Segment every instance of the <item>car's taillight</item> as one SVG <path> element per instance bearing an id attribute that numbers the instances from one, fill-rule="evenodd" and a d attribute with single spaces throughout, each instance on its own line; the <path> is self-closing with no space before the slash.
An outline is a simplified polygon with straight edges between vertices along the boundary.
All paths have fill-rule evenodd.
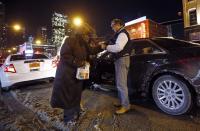
<path id="1" fill-rule="evenodd" d="M 4 72 L 7 72 L 16 73 L 16 72 L 15 68 L 13 64 L 9 64 L 11 65 L 6 65 L 4 69 Z"/>

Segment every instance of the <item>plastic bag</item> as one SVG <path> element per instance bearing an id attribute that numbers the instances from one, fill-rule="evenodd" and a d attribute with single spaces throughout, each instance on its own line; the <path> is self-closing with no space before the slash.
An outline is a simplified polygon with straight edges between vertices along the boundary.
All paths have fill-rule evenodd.
<path id="1" fill-rule="evenodd" d="M 88 63 L 86 63 L 85 66 L 84 66 L 77 68 L 76 77 L 76 78 L 80 80 L 84 80 L 89 79 L 90 69 L 90 64 Z"/>

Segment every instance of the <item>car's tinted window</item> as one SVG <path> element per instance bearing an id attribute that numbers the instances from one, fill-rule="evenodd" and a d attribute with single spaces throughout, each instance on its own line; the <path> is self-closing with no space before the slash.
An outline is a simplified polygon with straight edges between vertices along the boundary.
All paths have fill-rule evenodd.
<path id="1" fill-rule="evenodd" d="M 34 54 L 31 58 L 30 56 L 28 57 L 24 56 L 26 55 L 12 55 L 10 59 L 10 61 L 24 60 L 31 59 L 47 59 L 49 58 L 45 55 L 41 54 Z"/>
<path id="2" fill-rule="evenodd" d="M 21 60 L 25 60 L 26 59 L 24 55 L 13 55 L 12 57 L 11 55 L 10 61 Z"/>
<path id="3" fill-rule="evenodd" d="M 197 44 L 184 41 L 172 39 L 162 38 L 155 38 L 151 40 L 153 41 L 158 45 L 161 47 L 170 50 L 168 49 L 182 48 L 189 47 L 200 46 L 200 45 Z"/>
<path id="4" fill-rule="evenodd" d="M 155 54 L 163 52 L 159 49 L 159 48 L 155 46 L 150 42 L 146 40 L 141 40 L 139 41 L 134 41 L 133 44 L 133 48 L 132 53 L 133 51 L 136 55 L 149 54 Z"/>
<path id="5" fill-rule="evenodd" d="M 45 55 L 41 54 L 34 54 L 32 58 L 30 59 L 47 59 L 49 58 Z"/>

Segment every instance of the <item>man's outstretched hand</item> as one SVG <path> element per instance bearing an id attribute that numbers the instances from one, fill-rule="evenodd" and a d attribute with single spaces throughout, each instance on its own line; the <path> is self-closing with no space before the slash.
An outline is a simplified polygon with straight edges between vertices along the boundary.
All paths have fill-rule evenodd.
<path id="1" fill-rule="evenodd" d="M 100 45 L 101 49 L 105 50 L 107 46 L 106 42 L 104 41 L 102 41 L 98 43 Z"/>

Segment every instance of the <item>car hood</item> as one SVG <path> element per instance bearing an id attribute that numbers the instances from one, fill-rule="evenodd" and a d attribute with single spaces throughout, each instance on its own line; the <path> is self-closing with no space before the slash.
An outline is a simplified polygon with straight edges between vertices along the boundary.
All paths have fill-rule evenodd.
<path id="1" fill-rule="evenodd" d="M 170 53 L 178 57 L 200 57 L 200 47 L 188 47 L 190 48 L 186 47 L 188 48 L 183 48 L 173 49 L 169 52 L 172 52 Z"/>

